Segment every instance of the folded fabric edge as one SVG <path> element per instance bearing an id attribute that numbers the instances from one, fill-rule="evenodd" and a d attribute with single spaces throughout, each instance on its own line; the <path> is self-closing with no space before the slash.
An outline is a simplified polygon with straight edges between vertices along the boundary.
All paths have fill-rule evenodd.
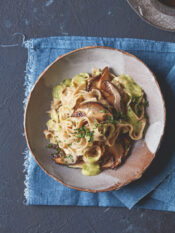
<path id="1" fill-rule="evenodd" d="M 145 199 L 143 203 L 142 200 L 140 204 L 139 202 L 134 208 L 145 209 L 156 211 L 156 210 L 163 211 L 171 212 L 175 212 L 175 206 L 170 205 L 166 203 L 165 203 L 162 201 L 155 199 L 154 199 L 150 197 L 150 198 L 146 200 Z"/>
<path id="2" fill-rule="evenodd" d="M 89 205 L 78 204 L 74 205 L 76 204 L 65 203 L 61 204 L 53 203 L 49 204 L 51 203 L 47 204 L 49 203 L 37 203 L 27 202 L 29 203 L 25 203 L 28 207 L 28 205 L 35 206 L 49 206 L 47 205 L 52 206 L 59 206 L 57 207 L 62 206 L 68 207 L 72 206 L 85 207 L 102 207 L 107 209 L 110 208 L 114 207 L 114 208 L 118 207 L 116 208 L 120 207 L 118 208 L 124 208 L 128 209 L 126 207 L 121 204 L 122 205 L 112 205 L 114 204 L 108 205 L 110 204 L 106 205 L 101 204 L 99 205 L 100 204 L 96 205 L 92 204 L 93 205 L 87 204 Z"/>
<path id="3" fill-rule="evenodd" d="M 144 198 L 149 196 L 149 198 L 154 199 L 158 201 L 162 201 L 160 200 L 152 197 L 152 193 L 165 181 L 171 174 L 174 170 L 171 170 L 163 179 L 160 183 L 155 186 L 152 190 L 149 190 L 149 192 L 143 194 L 140 198 L 140 199 L 135 202 L 134 202 L 131 204 L 126 204 L 121 198 L 121 196 L 116 194 L 116 196 L 118 199 L 119 200 L 123 203 L 122 204 L 130 210 L 136 206 L 137 204 L 138 203 L 144 199 Z"/>
<path id="4" fill-rule="evenodd" d="M 77 48 L 86 46 L 91 45 L 105 46 L 103 45 L 110 47 L 118 47 L 116 46 L 110 46 L 111 43 L 115 44 L 118 43 L 123 42 L 124 39 L 127 43 L 127 50 L 135 50 L 142 51 L 135 45 L 138 43 L 143 44 L 143 51 L 145 42 L 147 43 L 146 49 L 149 51 L 153 51 L 157 52 L 157 51 L 161 52 L 163 46 L 164 51 L 162 52 L 175 52 L 175 43 L 170 42 L 158 41 L 142 39 L 133 38 L 129 38 L 99 37 L 93 37 L 73 36 L 59 36 L 57 37 L 50 37 L 36 38 L 32 38 L 23 42 L 23 46 L 27 48 L 58 48 L 62 49 L 63 47 L 69 49 L 74 50 L 76 46 Z M 83 44 L 85 41 L 86 38 L 86 45 Z M 121 49 L 125 50 L 125 46 Z M 74 47 L 73 48 L 72 43 L 74 43 Z M 128 47 L 128 43 L 130 47 L 129 49 Z M 48 39 L 49 41 L 49 46 L 48 43 Z M 59 45 L 61 44 L 62 46 Z"/>

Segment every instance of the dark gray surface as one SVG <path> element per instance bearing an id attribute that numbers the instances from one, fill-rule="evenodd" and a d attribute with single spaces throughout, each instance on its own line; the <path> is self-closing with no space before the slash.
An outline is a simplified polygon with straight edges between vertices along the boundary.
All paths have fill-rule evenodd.
<path id="1" fill-rule="evenodd" d="M 13 47 L 7 48 L 0 46 L 0 78 L 1 82 L 0 89 L 0 139 L 1 143 L 0 152 L 0 218 L 0 233 L 108 233 L 118 232 L 123 233 L 175 233 L 175 213 L 162 212 L 156 211 L 134 209 L 130 211 L 125 208 L 107 208 L 85 207 L 29 206 L 23 205 L 24 195 L 23 197 L 24 184 L 23 163 L 24 159 L 23 152 L 25 149 L 25 140 L 23 136 L 23 107 L 22 103 L 24 96 L 24 90 L 23 85 L 25 73 L 25 65 L 27 58 L 27 52 L 24 48 L 18 47 Z M 154 28 L 142 21 L 130 8 L 124 0 L 57 0 L 1 0 L 0 5 L 0 44 L 12 44 L 21 43 L 20 36 L 13 37 L 12 34 L 18 32 L 26 34 L 26 38 L 63 35 L 79 35 L 117 37 L 131 37 L 170 41 L 175 42 L 175 33 L 164 32 Z"/>

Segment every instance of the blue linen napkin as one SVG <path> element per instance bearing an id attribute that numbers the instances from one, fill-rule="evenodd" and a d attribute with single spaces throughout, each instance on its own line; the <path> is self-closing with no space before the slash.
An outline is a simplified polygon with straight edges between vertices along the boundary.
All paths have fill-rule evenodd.
<path id="1" fill-rule="evenodd" d="M 174 196 L 173 188 L 175 188 L 175 174 L 171 172 L 175 169 L 175 155 L 174 157 L 175 147 L 172 136 L 175 124 L 174 98 L 175 88 L 175 44 L 171 43 L 132 39 L 103 38 L 91 37 L 73 37 L 56 37 L 32 39 L 25 42 L 24 45 L 28 50 L 28 60 L 26 70 L 26 77 L 25 81 L 26 93 L 26 98 L 40 73 L 52 62 L 60 55 L 81 47 L 92 45 L 96 45 L 107 46 L 120 49 L 125 50 L 135 55 L 146 63 L 155 74 L 160 85 L 165 98 L 167 113 L 167 126 L 161 147 L 155 159 L 150 167 L 145 173 L 141 179 L 119 190 L 108 192 L 94 194 L 73 190 L 55 181 L 43 172 L 36 163 L 28 150 L 26 151 L 25 164 L 26 178 L 25 182 L 26 186 L 25 192 L 26 204 L 31 205 L 70 205 L 93 206 L 125 206 L 129 208 L 134 207 L 175 211 L 175 204 L 172 200 Z M 168 191 L 168 199 L 163 195 Z M 170 174 L 171 174 L 165 181 L 164 179 Z M 152 190 L 153 192 L 149 194 Z"/>

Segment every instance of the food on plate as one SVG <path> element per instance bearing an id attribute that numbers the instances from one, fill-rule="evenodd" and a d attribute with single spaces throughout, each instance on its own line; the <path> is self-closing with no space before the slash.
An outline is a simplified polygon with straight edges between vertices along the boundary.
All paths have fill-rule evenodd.
<path id="1" fill-rule="evenodd" d="M 148 121 L 146 113 L 146 108 L 148 105 L 144 91 L 129 75 L 124 74 L 117 76 L 110 72 L 108 66 L 103 69 L 93 69 L 92 74 L 85 73 L 81 73 L 70 79 L 65 80 L 53 88 L 52 94 L 53 98 L 49 112 L 50 118 L 47 124 L 47 130 L 44 131 L 45 136 L 49 141 L 48 147 L 52 149 L 52 157 L 55 162 L 59 164 L 66 165 L 73 168 L 82 168 L 82 175 L 93 176 L 98 174 L 105 169 L 115 168 L 121 164 L 128 155 L 134 141 L 141 139 Z"/>

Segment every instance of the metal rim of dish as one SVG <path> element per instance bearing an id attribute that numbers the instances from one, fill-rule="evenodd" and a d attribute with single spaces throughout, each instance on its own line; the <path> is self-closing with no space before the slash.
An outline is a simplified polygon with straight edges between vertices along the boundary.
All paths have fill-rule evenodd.
<path id="1" fill-rule="evenodd" d="M 145 21 L 155 27 L 166 31 L 175 32 L 175 7 L 170 7 L 162 3 L 157 0 L 127 0 L 128 3 L 135 12 Z"/>

